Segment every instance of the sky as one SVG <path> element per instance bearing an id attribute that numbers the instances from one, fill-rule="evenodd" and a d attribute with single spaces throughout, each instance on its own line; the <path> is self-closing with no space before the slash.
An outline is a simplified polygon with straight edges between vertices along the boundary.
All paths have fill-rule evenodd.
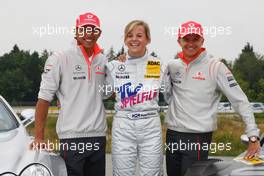
<path id="1" fill-rule="evenodd" d="M 247 42 L 253 45 L 255 51 L 260 54 L 264 55 L 264 45 L 263 41 L 264 35 L 264 1 L 260 0 L 188 0 L 184 1 L 172 0 L 70 0 L 66 1 L 60 0 L 26 0 L 22 1 L 16 0 L 2 0 L 0 3 L 0 19 L 1 23 L 0 36 L 0 56 L 10 51 L 16 43 L 21 49 L 42 52 L 45 48 L 49 51 L 56 51 L 65 50 L 70 47 L 73 40 L 73 35 L 71 29 L 75 26 L 75 21 L 79 14 L 87 12 L 93 12 L 100 18 L 101 22 L 102 34 L 97 43 L 107 52 L 112 45 L 116 51 L 124 45 L 123 40 L 123 32 L 126 25 L 132 20 L 138 19 L 143 20 L 149 24 L 152 38 L 151 44 L 147 47 L 149 51 L 155 51 L 162 60 L 168 61 L 173 58 L 176 53 L 181 50 L 177 42 L 177 29 L 181 23 L 191 20 L 201 23 L 204 27 L 206 32 L 204 45 L 210 54 L 216 57 L 234 60 L 239 54 Z"/>

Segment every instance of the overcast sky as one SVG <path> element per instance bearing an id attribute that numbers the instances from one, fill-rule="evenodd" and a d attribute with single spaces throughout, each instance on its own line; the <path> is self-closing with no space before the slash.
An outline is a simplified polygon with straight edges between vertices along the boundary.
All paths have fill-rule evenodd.
<path id="1" fill-rule="evenodd" d="M 112 45 L 116 50 L 120 49 L 123 44 L 123 31 L 126 24 L 132 20 L 137 19 L 145 20 L 150 25 L 152 38 L 152 42 L 148 47 L 150 51 L 154 51 L 165 61 L 172 59 L 176 52 L 181 50 L 177 43 L 176 30 L 179 25 L 185 21 L 192 20 L 199 22 L 206 28 L 208 34 L 205 37 L 205 46 L 210 53 L 216 57 L 225 58 L 231 60 L 237 58 L 246 42 L 250 42 L 254 47 L 255 51 L 264 55 L 264 9 L 264 0 L 258 0 L 188 0 L 184 1 L 172 0 L 93 0 L 89 1 L 81 0 L 45 0 L 41 1 L 37 0 L 2 0 L 0 3 L 0 18 L 1 22 L 0 41 L 1 39 L 0 55 L 10 51 L 14 44 L 18 44 L 21 49 L 40 52 L 47 48 L 50 51 L 63 50 L 69 48 L 73 38 L 70 30 L 75 24 L 75 19 L 80 13 L 89 12 L 95 13 L 100 19 L 103 32 L 99 41 L 99 45 L 107 51 Z M 56 28 L 57 31 L 60 29 L 69 30 L 69 32 L 59 32 L 51 31 Z"/>

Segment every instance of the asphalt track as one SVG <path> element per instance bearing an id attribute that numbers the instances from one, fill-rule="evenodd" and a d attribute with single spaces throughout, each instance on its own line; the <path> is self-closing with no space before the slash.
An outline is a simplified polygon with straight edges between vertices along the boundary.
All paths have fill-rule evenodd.
<path id="1" fill-rule="evenodd" d="M 111 154 L 107 154 L 106 157 L 106 176 L 112 176 L 112 160 L 111 156 L 112 158 Z M 233 159 L 233 157 L 212 157 L 210 158 L 215 158 L 225 160 L 223 161 L 228 161 Z M 164 176 L 167 176 L 166 172 L 165 161 L 165 155 L 164 157 L 163 164 Z M 136 176 L 140 175 L 138 174 L 138 170 L 137 168 L 136 175 Z"/>

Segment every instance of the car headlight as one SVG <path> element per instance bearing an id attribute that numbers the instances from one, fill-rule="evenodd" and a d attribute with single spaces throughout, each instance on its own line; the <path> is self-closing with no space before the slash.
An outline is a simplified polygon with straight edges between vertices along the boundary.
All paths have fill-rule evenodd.
<path id="1" fill-rule="evenodd" d="M 34 163 L 32 164 L 31 164 L 24 168 L 19 175 L 20 176 L 52 176 L 51 172 L 50 171 L 47 167 L 42 164 L 38 163 Z"/>

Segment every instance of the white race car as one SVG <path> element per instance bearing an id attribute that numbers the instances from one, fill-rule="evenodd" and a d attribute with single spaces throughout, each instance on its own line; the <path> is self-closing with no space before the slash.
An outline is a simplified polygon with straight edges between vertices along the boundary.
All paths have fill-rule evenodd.
<path id="1" fill-rule="evenodd" d="M 54 153 L 42 150 L 30 150 L 30 144 L 33 139 L 27 132 L 25 127 L 30 124 L 34 121 L 34 110 L 25 110 L 21 112 L 22 120 L 16 114 L 2 96 L 0 96 L 0 175 L 3 176 L 67 176 L 67 173 L 64 161 L 60 156 Z"/>

